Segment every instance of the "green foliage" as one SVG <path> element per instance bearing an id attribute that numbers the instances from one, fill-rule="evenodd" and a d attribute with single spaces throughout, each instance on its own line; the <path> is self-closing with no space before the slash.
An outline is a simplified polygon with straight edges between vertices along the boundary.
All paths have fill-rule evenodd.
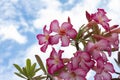
<path id="1" fill-rule="evenodd" d="M 19 72 L 15 72 L 16 75 L 20 77 L 28 80 L 33 80 L 31 79 L 35 76 L 36 72 L 37 72 L 41 69 L 39 68 L 36 69 L 36 63 L 31 64 L 31 60 L 29 59 L 27 59 L 26 62 L 26 66 L 21 68 L 19 65 L 15 64 L 13 64 L 14 66 L 18 71 Z"/>

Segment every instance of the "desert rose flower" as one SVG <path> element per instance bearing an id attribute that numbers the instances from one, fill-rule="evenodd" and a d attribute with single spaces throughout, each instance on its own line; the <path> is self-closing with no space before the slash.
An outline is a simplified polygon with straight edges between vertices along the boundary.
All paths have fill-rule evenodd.
<path id="1" fill-rule="evenodd" d="M 98 12 L 95 13 L 91 15 L 91 18 L 99 24 L 101 24 L 106 31 L 109 31 L 110 29 L 108 22 L 111 20 L 107 18 L 109 17 L 106 16 L 106 11 L 105 13 L 104 9 L 98 9 Z"/>
<path id="2" fill-rule="evenodd" d="M 100 57 L 97 61 L 97 65 L 95 69 L 94 70 L 96 71 L 96 75 L 94 76 L 95 80 L 111 80 L 112 78 L 111 73 L 114 73 L 115 72 L 114 68 L 112 64 L 108 62 L 103 62 L 105 61 L 101 58 Z"/>
<path id="3" fill-rule="evenodd" d="M 64 65 L 63 61 L 61 57 L 62 57 L 62 53 L 65 52 L 63 50 L 59 50 L 58 54 L 54 48 L 53 48 L 49 58 L 45 61 L 47 61 L 48 70 L 49 74 L 54 74 L 54 72 L 64 67 Z"/>
<path id="4" fill-rule="evenodd" d="M 73 39 L 76 37 L 77 33 L 75 29 L 73 29 L 72 24 L 69 22 L 65 22 L 60 26 L 59 27 L 59 22 L 56 20 L 55 20 L 51 22 L 50 29 L 51 31 L 57 33 L 52 37 L 51 38 L 51 43 L 53 44 L 57 44 L 59 41 L 60 38 L 62 42 L 62 46 L 68 46 L 70 42 L 71 37 Z"/>
<path id="5" fill-rule="evenodd" d="M 44 45 L 40 48 L 42 52 L 45 52 L 47 48 L 50 43 L 50 36 L 51 38 L 50 34 L 51 32 L 47 30 L 46 31 L 46 26 L 44 26 L 43 30 L 43 34 L 39 34 L 38 33 L 37 38 L 39 41 L 39 45 Z"/>
<path id="6" fill-rule="evenodd" d="M 68 62 L 67 69 L 68 67 L 68 71 L 64 71 L 60 73 L 60 77 L 65 80 L 86 80 L 86 78 L 85 78 L 87 73 L 86 72 L 86 71 L 81 68 L 79 68 L 73 69 L 73 64 L 69 63 Z"/>

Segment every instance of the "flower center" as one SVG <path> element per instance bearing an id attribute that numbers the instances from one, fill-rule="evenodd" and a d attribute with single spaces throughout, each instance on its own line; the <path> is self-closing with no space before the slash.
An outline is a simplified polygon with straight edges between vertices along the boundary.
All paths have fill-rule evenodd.
<path id="1" fill-rule="evenodd" d="M 62 36 L 66 34 L 66 33 L 64 29 L 60 29 L 59 34 L 62 35 Z"/>
<path id="2" fill-rule="evenodd" d="M 45 39 L 48 40 L 49 39 L 49 35 L 45 35 Z"/>

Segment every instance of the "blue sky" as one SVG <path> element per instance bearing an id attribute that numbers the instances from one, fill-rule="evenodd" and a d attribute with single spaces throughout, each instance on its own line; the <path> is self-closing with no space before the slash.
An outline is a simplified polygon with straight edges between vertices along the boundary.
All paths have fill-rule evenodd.
<path id="1" fill-rule="evenodd" d="M 47 53 L 49 54 L 50 49 L 49 48 L 46 54 L 42 54 L 39 48 L 41 47 L 36 43 L 38 43 L 36 37 L 37 34 L 42 32 L 42 29 L 45 24 L 48 26 L 49 26 L 50 22 L 55 19 L 59 20 L 60 22 L 61 23 L 67 20 L 67 17 L 70 16 L 72 22 L 75 28 L 77 29 L 83 24 L 87 22 L 85 16 L 85 12 L 86 10 L 91 13 L 93 13 L 98 10 L 96 9 L 99 8 L 104 8 L 107 13 L 108 17 L 112 19 L 112 20 L 110 23 L 111 25 L 116 24 L 120 25 L 120 9 L 119 11 L 120 7 L 119 5 L 120 1 L 118 0 L 0 0 L 0 80 L 23 80 L 20 78 L 13 74 L 16 70 L 13 66 L 14 63 L 17 63 L 22 66 L 25 64 L 25 59 L 28 58 L 32 59 L 34 63 L 35 61 L 34 55 L 37 54 L 38 54 L 43 57 L 42 58 L 43 60 L 48 56 Z M 68 48 L 65 48 L 65 50 L 69 49 L 69 51 L 66 51 L 68 54 L 68 52 L 72 53 L 74 50 L 73 46 Z M 89 74 L 88 78 L 91 77 L 91 74 Z M 116 55 L 113 55 L 113 57 L 116 57 Z M 114 67 L 117 68 L 117 66 Z M 70 51 L 71 50 L 72 48 L 72 51 Z"/>

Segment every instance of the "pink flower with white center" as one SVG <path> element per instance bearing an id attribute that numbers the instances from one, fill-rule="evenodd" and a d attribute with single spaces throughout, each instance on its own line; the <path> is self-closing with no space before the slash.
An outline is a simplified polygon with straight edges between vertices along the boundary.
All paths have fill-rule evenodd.
<path id="1" fill-rule="evenodd" d="M 103 57 L 106 61 L 107 59 L 106 55 L 104 55 L 103 51 L 107 51 L 110 57 L 111 55 L 111 46 L 109 42 L 109 41 L 102 39 L 103 40 L 99 40 L 99 41 L 95 43 L 89 42 L 88 43 L 86 47 L 86 51 L 90 53 L 91 53 L 91 54 L 94 59 L 98 59 L 99 57 Z"/>
<path id="2" fill-rule="evenodd" d="M 105 61 L 101 58 L 100 57 L 97 61 L 97 66 L 93 69 L 96 71 L 96 75 L 94 76 L 95 80 L 111 80 L 112 78 L 111 74 L 109 73 L 114 73 L 115 72 L 114 68 L 112 64 L 108 62 L 103 62 Z"/>
<path id="3" fill-rule="evenodd" d="M 52 37 L 51 38 L 51 44 L 57 44 L 59 41 L 60 38 L 62 42 L 62 46 L 68 46 L 70 42 L 70 39 L 74 39 L 75 38 L 77 34 L 76 30 L 72 28 L 72 24 L 68 22 L 64 22 L 61 26 L 60 28 L 59 23 L 57 20 L 55 20 L 51 22 L 50 29 L 51 31 L 56 33 L 58 34 L 56 34 Z"/>
<path id="4" fill-rule="evenodd" d="M 89 68 L 92 68 L 94 66 L 94 62 L 95 61 L 91 60 L 91 55 L 89 53 L 81 51 L 77 51 L 74 55 L 74 56 L 71 60 L 72 65 L 73 63 L 73 69 L 75 69 L 79 67 L 83 69 L 87 72 L 91 69 Z"/>
<path id="5" fill-rule="evenodd" d="M 68 71 L 65 71 L 61 72 L 59 76 L 61 76 L 59 77 L 65 80 L 86 80 L 86 78 L 85 78 L 87 73 L 86 72 L 86 71 L 81 68 L 77 68 L 75 69 L 71 68 L 73 67 L 73 64 L 69 63 L 68 62 L 67 69 L 68 67 Z"/>
<path id="6" fill-rule="evenodd" d="M 39 34 L 38 33 L 37 38 L 39 41 L 39 45 L 44 45 L 40 48 L 42 52 L 45 52 L 47 48 L 50 43 L 50 37 L 52 36 L 49 35 L 51 32 L 47 30 L 46 31 L 46 26 L 44 26 L 43 30 L 43 34 Z"/>
<path id="7" fill-rule="evenodd" d="M 107 18 L 109 17 L 106 16 L 106 11 L 105 13 L 104 9 L 98 9 L 98 12 L 91 15 L 92 19 L 98 23 L 99 24 L 101 24 L 106 31 L 109 31 L 110 29 L 108 22 L 111 20 Z"/>
<path id="8" fill-rule="evenodd" d="M 49 74 L 55 74 L 53 73 L 60 69 L 64 67 L 64 65 L 63 61 L 61 57 L 63 52 L 65 52 L 63 50 L 59 50 L 58 54 L 54 48 L 53 48 L 49 58 L 48 57 L 47 62 L 48 70 Z"/>

